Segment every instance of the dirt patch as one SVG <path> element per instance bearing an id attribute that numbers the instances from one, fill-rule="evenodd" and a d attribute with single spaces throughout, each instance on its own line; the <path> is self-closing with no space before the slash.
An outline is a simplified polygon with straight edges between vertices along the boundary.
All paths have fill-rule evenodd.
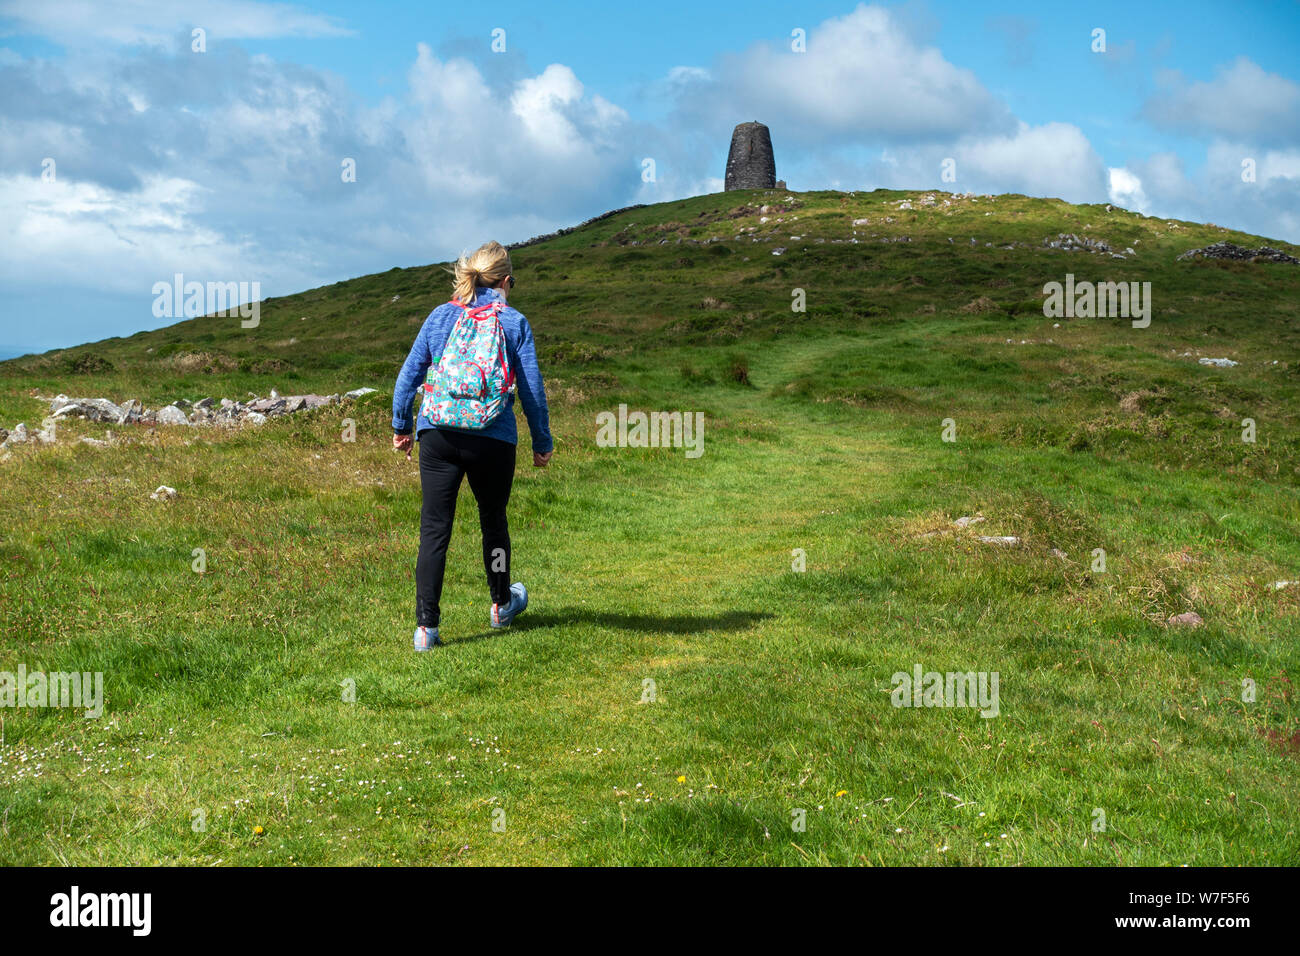
<path id="1" fill-rule="evenodd" d="M 960 312 L 966 314 L 985 314 L 999 310 L 999 308 L 993 300 L 985 296 L 981 296 L 959 309 Z"/>

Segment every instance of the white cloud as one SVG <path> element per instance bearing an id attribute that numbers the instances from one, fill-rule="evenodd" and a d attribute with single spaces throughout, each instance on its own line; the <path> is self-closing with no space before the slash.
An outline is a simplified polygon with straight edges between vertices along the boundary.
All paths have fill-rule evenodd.
<path id="1" fill-rule="evenodd" d="M 1111 200 L 1122 206 L 1160 217 L 1215 223 L 1265 237 L 1296 241 L 1300 236 L 1300 150 L 1257 150 L 1219 140 L 1207 147 L 1204 163 L 1190 173 L 1175 154 L 1159 153 L 1111 172 Z M 1255 181 L 1242 179 L 1242 158 L 1255 158 Z"/>
<path id="2" fill-rule="evenodd" d="M 1146 214 L 1149 210 L 1149 202 L 1145 194 L 1141 179 L 1127 168 L 1111 168 L 1107 171 L 1109 175 L 1109 198 L 1111 202 L 1123 208 L 1140 212 Z"/>
<path id="3" fill-rule="evenodd" d="M 198 26 L 205 30 L 209 39 L 240 39 L 300 36 L 307 37 L 348 36 L 354 33 L 333 17 L 317 14 L 288 3 L 265 3 L 254 0 L 189 0 L 181 4 L 170 0 L 65 0 L 56 4 L 46 0 L 6 0 L 0 7 L 0 14 L 15 20 L 17 27 L 11 33 L 42 35 L 70 45 L 87 45 L 100 41 L 127 44 L 165 45 Z"/>
<path id="4" fill-rule="evenodd" d="M 0 177 L 0 218 L 10 225 L 12 240 L 0 262 L 0 279 L 8 284 L 27 285 L 35 280 L 55 287 L 82 286 L 105 292 L 140 295 L 144 303 L 152 283 L 181 271 L 201 281 L 264 281 L 268 259 L 251 244 L 233 239 L 202 223 L 204 189 L 192 181 L 174 177 L 148 177 L 138 190 L 116 190 L 94 184 L 18 175 Z M 315 280 L 317 276 L 285 269 L 281 263 L 275 279 L 289 290 L 299 282 Z"/>
<path id="5" fill-rule="evenodd" d="M 1055 122 L 1033 127 L 1022 122 L 1014 134 L 963 140 L 954 147 L 959 182 L 974 180 L 982 192 L 1005 191 L 1037 196 L 1057 197 L 1072 202 L 1095 202 L 1105 193 L 1105 179 L 1102 161 L 1080 129 L 1072 124 Z"/>
<path id="6" fill-rule="evenodd" d="M 1218 71 L 1213 81 L 1189 83 L 1178 71 L 1166 71 L 1158 76 L 1161 89 L 1146 102 L 1143 113 L 1155 126 L 1184 133 L 1243 139 L 1272 144 L 1300 142 L 1300 85 L 1280 75 L 1267 72 L 1244 55 Z"/>
<path id="7" fill-rule="evenodd" d="M 739 54 L 722 56 L 708 84 L 705 75 L 691 74 L 690 100 L 682 107 L 697 116 L 723 115 L 750 119 L 756 117 L 800 140 L 837 140 L 871 138 L 877 141 L 915 142 L 956 137 L 974 132 L 1005 133 L 1015 130 L 1007 108 L 980 83 L 972 71 L 950 64 L 937 49 L 916 43 L 893 13 L 882 7 L 860 5 L 847 15 L 826 20 L 808 33 L 805 53 L 759 44 Z"/>

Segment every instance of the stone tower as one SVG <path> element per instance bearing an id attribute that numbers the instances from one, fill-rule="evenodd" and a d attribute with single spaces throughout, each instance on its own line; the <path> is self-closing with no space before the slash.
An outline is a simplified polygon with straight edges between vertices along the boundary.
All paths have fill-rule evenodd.
<path id="1" fill-rule="evenodd" d="M 769 130 L 766 126 L 758 122 L 748 122 L 737 125 L 733 132 L 725 173 L 725 190 L 764 188 L 774 188 L 776 184 L 774 159 Z"/>

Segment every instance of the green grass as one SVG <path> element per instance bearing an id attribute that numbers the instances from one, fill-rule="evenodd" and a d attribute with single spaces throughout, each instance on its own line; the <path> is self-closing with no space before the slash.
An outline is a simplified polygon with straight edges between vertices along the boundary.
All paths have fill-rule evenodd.
<path id="1" fill-rule="evenodd" d="M 1300 269 L 1272 264 L 1174 262 L 1177 253 L 1224 238 L 1255 246 L 1263 240 L 1215 228 L 1014 195 L 900 212 L 894 203 L 921 193 L 799 193 L 784 222 L 759 224 L 758 203 L 784 204 L 785 192 L 713 195 L 637 209 L 517 253 L 515 302 L 534 326 L 550 395 L 557 456 L 545 472 L 520 464 L 510 508 L 516 575 L 529 583 L 533 604 L 511 631 L 490 632 L 472 497 L 462 490 L 443 603 L 444 649 L 411 653 L 419 496 L 416 466 L 390 450 L 391 381 L 421 321 L 449 292 L 442 266 L 391 271 L 264 303 L 257 330 L 217 317 L 0 364 L 0 424 L 38 423 L 47 409 L 31 392 L 145 400 L 377 387 L 379 395 L 239 431 L 60 425 L 57 446 L 17 446 L 0 466 L 0 669 L 103 671 L 108 706 L 98 721 L 64 709 L 0 710 L 0 864 L 595 864 L 1150 865 L 1293 864 L 1299 859 L 1295 687 L 1300 586 L 1271 587 L 1300 577 Z M 1150 329 L 1111 319 L 1044 319 L 1041 286 L 1071 271 L 1080 279 L 1152 281 L 1155 309 Z M 635 409 L 704 411 L 704 454 L 596 447 L 595 415 L 623 402 Z M 923 669 L 1000 673 L 1000 716 L 985 720 L 973 708 L 892 708 L 892 673 Z M 1140 251 L 1124 261 L 1042 248 L 1058 231 L 1085 234 Z M 969 532 L 925 536 L 977 511 L 987 519 Z M 1018 535 L 1019 547 L 981 545 L 974 533 Z M 1195 631 L 1165 624 L 1190 609 L 1206 621 Z M 1196 355 L 1233 357 L 1236 369 L 1203 368 Z M 148 499 L 159 483 L 180 490 L 172 503 Z M 790 312 L 792 289 L 806 290 L 808 312 Z M 357 420 L 357 442 L 341 442 L 342 418 Z M 1240 441 L 1245 417 L 1257 421 L 1258 442 Z M 1106 549 L 1106 573 L 1091 571 L 1093 548 Z M 112 448 L 77 443 L 112 430 Z M 941 441 L 943 419 L 956 421 L 957 442 Z M 734 239 L 751 225 L 772 244 Z"/>

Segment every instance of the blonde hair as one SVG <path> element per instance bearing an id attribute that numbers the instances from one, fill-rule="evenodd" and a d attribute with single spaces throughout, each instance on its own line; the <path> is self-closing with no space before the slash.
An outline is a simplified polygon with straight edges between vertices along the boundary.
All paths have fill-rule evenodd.
<path id="1" fill-rule="evenodd" d="M 463 254 L 454 265 L 453 299 L 463 304 L 472 304 L 476 286 L 492 287 L 497 285 L 513 272 L 508 251 L 497 241 L 489 241 L 470 254 Z"/>

